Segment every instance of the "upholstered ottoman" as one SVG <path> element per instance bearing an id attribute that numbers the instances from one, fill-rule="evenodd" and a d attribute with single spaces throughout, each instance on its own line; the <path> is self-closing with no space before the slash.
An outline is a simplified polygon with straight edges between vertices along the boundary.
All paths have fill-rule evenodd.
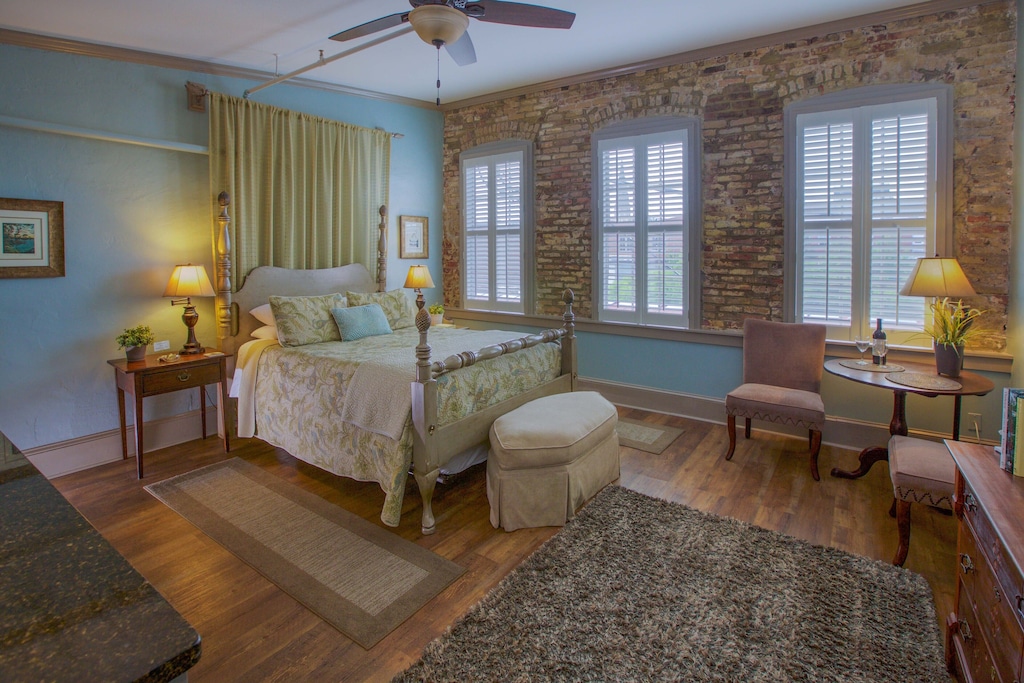
<path id="1" fill-rule="evenodd" d="M 510 531 L 525 527 L 560 526 L 573 517 L 580 506 L 605 486 L 619 477 L 619 445 L 616 431 L 617 415 L 616 408 L 597 392 L 571 392 L 536 399 L 498 418 L 490 429 L 490 451 L 487 468 L 487 490 L 492 525 Z"/>
<path id="2" fill-rule="evenodd" d="M 937 508 L 952 509 L 952 503 L 956 466 L 948 449 L 943 443 L 909 437 L 893 435 L 888 445 L 890 475 L 893 486 L 898 535 L 898 547 L 892 563 L 902 567 L 909 549 L 910 535 L 911 503 L 923 503 Z"/>

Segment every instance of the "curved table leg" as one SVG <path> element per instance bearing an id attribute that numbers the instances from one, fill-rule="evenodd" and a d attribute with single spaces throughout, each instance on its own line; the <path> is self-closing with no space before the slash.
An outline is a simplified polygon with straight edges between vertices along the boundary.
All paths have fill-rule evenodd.
<path id="1" fill-rule="evenodd" d="M 838 468 L 833 468 L 831 475 L 838 478 L 853 479 L 864 476 L 876 462 L 888 460 L 888 454 L 887 447 L 880 446 L 863 449 L 858 456 L 858 468 L 852 471 L 845 471 Z M 906 391 L 895 390 L 894 395 L 893 415 L 890 424 L 890 435 L 898 435 L 905 436 L 909 433 L 906 418 Z"/>

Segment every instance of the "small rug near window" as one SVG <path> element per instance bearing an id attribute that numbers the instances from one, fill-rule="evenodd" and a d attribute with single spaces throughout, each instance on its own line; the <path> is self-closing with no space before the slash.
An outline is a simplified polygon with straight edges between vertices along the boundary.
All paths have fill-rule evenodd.
<path id="1" fill-rule="evenodd" d="M 948 682 L 931 590 L 923 576 L 890 564 L 815 545 L 734 520 L 718 517 L 610 485 L 440 638 L 427 646 L 421 660 L 394 679 L 400 681 L 709 681 L 756 683 L 799 681 L 841 683 Z"/>
<path id="2" fill-rule="evenodd" d="M 435 554 L 236 457 L 232 459 L 147 486 L 146 490 L 332 625 L 366 649 L 374 645 L 464 572 L 463 568 Z"/>
<path id="3" fill-rule="evenodd" d="M 652 424 L 630 419 L 619 418 L 616 430 L 619 435 L 620 445 L 659 455 L 677 438 L 683 433 L 682 429 L 660 425 Z"/>

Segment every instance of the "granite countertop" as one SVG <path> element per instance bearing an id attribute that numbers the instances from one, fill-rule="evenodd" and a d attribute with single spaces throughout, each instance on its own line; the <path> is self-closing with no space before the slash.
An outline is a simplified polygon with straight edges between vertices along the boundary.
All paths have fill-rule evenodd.
<path id="1" fill-rule="evenodd" d="M 170 681 L 183 674 L 198 661 L 202 650 L 199 635 L 172 606 L 108 543 L 26 459 L 21 465 L 18 450 L 10 448 L 0 470 L 0 681 Z"/>

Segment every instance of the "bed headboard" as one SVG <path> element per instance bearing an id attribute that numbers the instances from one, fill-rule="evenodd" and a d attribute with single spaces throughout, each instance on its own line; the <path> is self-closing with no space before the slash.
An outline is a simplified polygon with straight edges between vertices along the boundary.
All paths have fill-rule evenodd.
<path id="1" fill-rule="evenodd" d="M 218 344 L 226 353 L 235 354 L 240 346 L 251 339 L 251 332 L 261 325 L 248 311 L 268 302 L 271 295 L 292 296 L 315 295 L 349 291 L 362 292 L 384 291 L 386 287 L 387 241 L 387 208 L 383 205 L 379 207 L 377 258 L 377 278 L 373 278 L 367 268 L 360 264 L 351 264 L 334 268 L 299 270 L 269 266 L 261 266 L 253 269 L 245 278 L 243 287 L 236 292 L 231 291 L 231 245 L 228 208 L 231 198 L 225 191 L 218 196 L 219 204 L 216 277 L 218 328 Z"/>

